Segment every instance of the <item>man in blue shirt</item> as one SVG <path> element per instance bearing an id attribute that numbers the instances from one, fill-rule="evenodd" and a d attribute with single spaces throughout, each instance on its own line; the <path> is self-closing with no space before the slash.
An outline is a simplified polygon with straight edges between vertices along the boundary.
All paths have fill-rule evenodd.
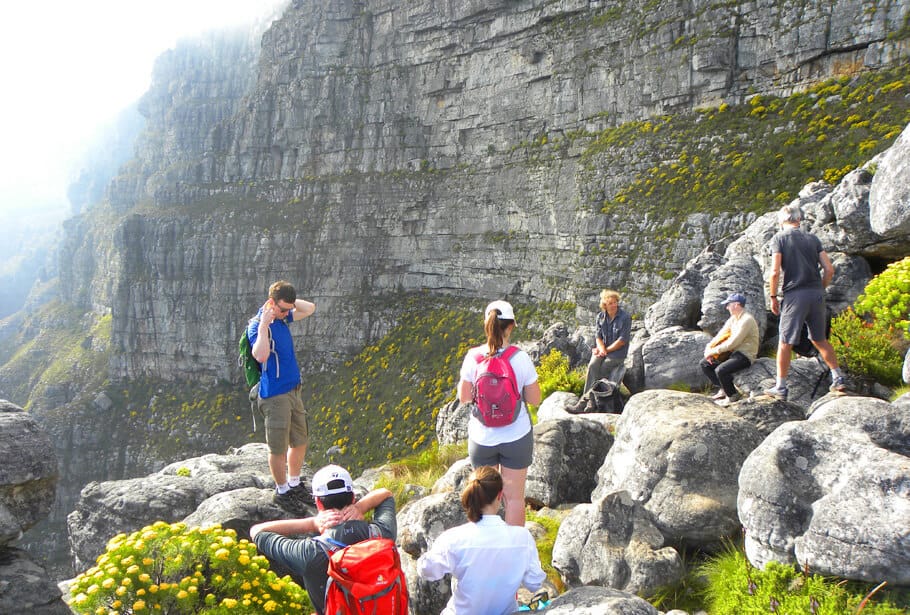
<path id="1" fill-rule="evenodd" d="M 619 306 L 620 294 L 615 291 L 606 289 L 601 292 L 600 299 L 601 312 L 597 316 L 595 325 L 596 333 L 596 345 L 593 349 L 587 372 L 584 393 L 577 405 L 569 409 L 572 414 L 595 410 L 593 400 L 590 394 L 592 388 L 597 381 L 606 378 L 619 387 L 626 371 L 625 364 L 631 338 L 631 316 Z"/>
<path id="2" fill-rule="evenodd" d="M 300 395 L 301 378 L 289 325 L 296 320 L 308 317 L 316 311 L 313 303 L 297 298 L 295 288 L 289 282 L 279 281 L 270 286 L 268 299 L 248 325 L 247 333 L 252 349 L 253 357 L 262 365 L 257 404 L 265 419 L 266 442 L 269 448 L 269 468 L 276 485 L 276 503 L 289 504 L 294 500 L 307 501 L 309 495 L 299 479 L 308 441 L 307 417 Z"/>

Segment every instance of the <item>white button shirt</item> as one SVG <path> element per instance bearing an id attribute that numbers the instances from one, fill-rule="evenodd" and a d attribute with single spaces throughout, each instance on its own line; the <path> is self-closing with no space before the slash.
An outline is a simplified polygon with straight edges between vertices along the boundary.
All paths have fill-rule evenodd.
<path id="1" fill-rule="evenodd" d="M 433 582 L 450 573 L 457 580 L 450 600 L 440 615 L 506 615 L 518 610 L 515 594 L 521 585 L 532 591 L 538 589 L 546 578 L 540 563 L 536 545 L 527 528 L 507 525 L 499 515 L 484 515 L 477 523 L 470 522 L 447 530 L 436 539 L 428 552 L 422 555 L 417 562 L 418 575 Z"/>

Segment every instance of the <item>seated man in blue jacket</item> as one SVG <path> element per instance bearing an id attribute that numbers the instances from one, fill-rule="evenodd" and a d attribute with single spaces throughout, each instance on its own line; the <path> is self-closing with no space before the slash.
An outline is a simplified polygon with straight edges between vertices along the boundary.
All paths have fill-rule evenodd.
<path id="1" fill-rule="evenodd" d="M 251 528 L 250 535 L 258 550 L 272 562 L 277 562 L 289 569 L 294 580 L 305 588 L 318 615 L 324 614 L 327 579 L 328 557 L 325 549 L 314 537 L 319 535 L 347 545 L 353 544 L 373 537 L 396 539 L 397 527 L 395 503 L 391 492 L 386 489 L 375 489 L 356 502 L 350 474 L 340 466 L 328 465 L 316 472 L 312 480 L 312 490 L 318 512 L 317 516 L 298 519 L 279 520 L 260 523 Z M 363 521 L 363 515 L 370 510 L 374 510 L 372 522 Z M 312 536 L 296 537 L 308 534 Z"/>

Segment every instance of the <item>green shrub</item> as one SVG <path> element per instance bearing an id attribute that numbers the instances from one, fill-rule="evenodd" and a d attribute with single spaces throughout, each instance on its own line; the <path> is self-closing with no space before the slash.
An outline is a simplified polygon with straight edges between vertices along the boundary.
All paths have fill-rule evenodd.
<path id="1" fill-rule="evenodd" d="M 552 350 L 541 358 L 537 372 L 543 400 L 552 393 L 558 391 L 565 391 L 581 395 L 583 391 L 585 376 L 581 369 L 570 369 L 568 358 L 556 349 Z"/>
<path id="2" fill-rule="evenodd" d="M 223 615 L 231 613 L 310 613 L 311 607 L 306 592 L 288 577 L 279 578 L 269 567 L 267 559 L 257 553 L 255 546 L 246 540 L 237 540 L 235 532 L 215 526 L 208 528 L 188 527 L 183 523 L 170 524 L 160 521 L 128 535 L 120 534 L 109 540 L 106 552 L 97 559 L 96 565 L 78 576 L 71 587 L 70 607 L 77 613 L 89 615 L 136 614 L 190 614 Z"/>
<path id="3" fill-rule="evenodd" d="M 900 332 L 906 339 L 910 340 L 910 284 L 910 256 L 890 264 L 885 270 L 870 281 L 854 305 L 856 311 L 871 318 L 877 326 L 887 330 Z"/>
<path id="4" fill-rule="evenodd" d="M 897 593 L 878 593 L 860 609 L 863 599 L 872 593 L 867 585 L 828 579 L 816 574 L 802 573 L 792 566 L 770 561 L 763 570 L 753 568 L 742 552 L 731 545 L 728 549 L 699 566 L 696 573 L 705 576 L 707 584 L 704 590 L 705 610 L 713 615 L 741 615 L 745 613 L 813 614 L 818 615 L 842 615 L 862 612 L 868 615 L 897 615 L 905 613 L 907 596 Z"/>
<path id="5" fill-rule="evenodd" d="M 871 322 L 866 321 L 859 317 L 853 309 L 849 309 L 832 319 L 831 342 L 836 351 L 839 363 L 856 375 L 868 377 L 888 386 L 896 386 L 901 382 L 902 354 L 895 346 L 893 334 Z"/>
<path id="6" fill-rule="evenodd" d="M 527 512 L 527 521 L 531 523 L 536 523 L 542 527 L 545 531 L 544 535 L 537 538 L 536 542 L 542 568 L 547 575 L 549 582 L 562 593 L 566 588 L 559 573 L 552 565 L 552 553 L 560 524 L 559 520 L 534 511 Z"/>

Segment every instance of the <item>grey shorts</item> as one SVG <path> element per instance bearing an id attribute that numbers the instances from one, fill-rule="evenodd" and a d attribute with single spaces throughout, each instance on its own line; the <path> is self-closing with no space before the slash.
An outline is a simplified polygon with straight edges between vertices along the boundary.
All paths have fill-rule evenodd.
<path id="1" fill-rule="evenodd" d="M 471 464 L 475 468 L 486 465 L 495 467 L 500 465 L 506 468 L 518 470 L 525 469 L 531 465 L 533 454 L 533 428 L 518 440 L 493 446 L 483 446 L 469 440 L 468 452 Z"/>
<path id="2" fill-rule="evenodd" d="M 306 445 L 308 441 L 308 433 L 307 416 L 300 395 L 300 388 L 298 387 L 287 393 L 263 399 L 258 400 L 259 408 L 264 417 L 266 441 L 268 445 L 270 453 L 276 455 L 285 455 L 288 449 Z"/>
<path id="3" fill-rule="evenodd" d="M 824 341 L 826 337 L 826 311 L 824 293 L 822 289 L 809 288 L 788 291 L 782 300 L 780 310 L 779 340 L 792 346 L 799 343 L 804 322 L 808 325 L 810 340 L 815 341 Z"/>

